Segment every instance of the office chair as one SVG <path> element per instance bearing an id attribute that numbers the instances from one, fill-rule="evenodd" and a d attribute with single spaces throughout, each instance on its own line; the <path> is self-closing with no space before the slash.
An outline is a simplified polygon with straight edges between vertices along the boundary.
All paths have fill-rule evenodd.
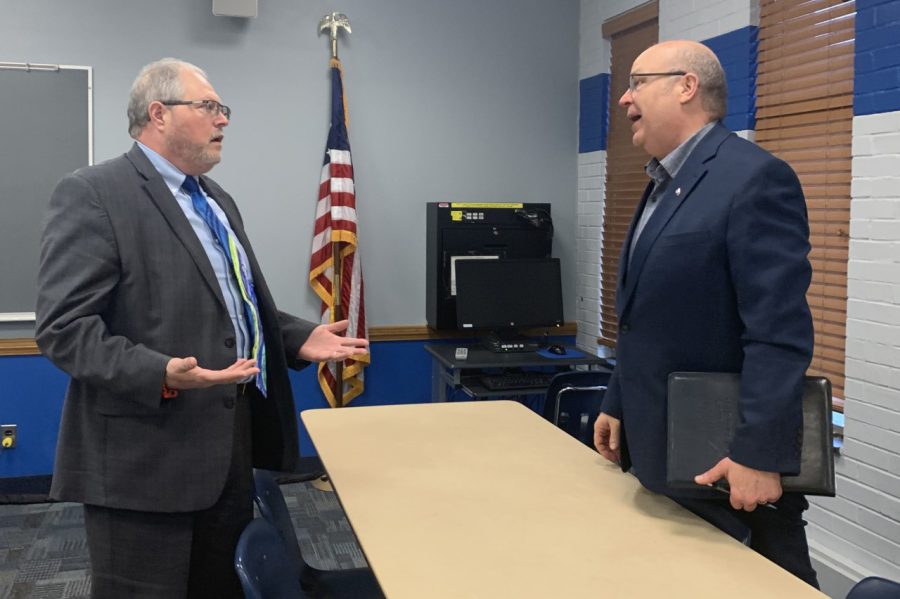
<path id="1" fill-rule="evenodd" d="M 879 577 L 873 576 L 862 579 L 856 583 L 846 597 L 846 599 L 900 599 L 900 583 Z"/>
<path id="2" fill-rule="evenodd" d="M 275 528 L 264 519 L 254 519 L 249 523 L 240 536 L 235 553 L 235 570 L 239 578 L 246 598 L 251 599 L 291 599 L 305 596 L 299 582 L 295 566 L 288 556 L 281 538 Z"/>
<path id="3" fill-rule="evenodd" d="M 275 527 L 292 562 L 302 588 L 308 596 L 361 599 L 383 599 L 384 595 L 369 567 L 334 570 L 322 570 L 314 568 L 305 562 L 296 535 L 284 497 L 271 471 L 254 468 L 254 479 L 255 489 L 254 500 L 263 518 Z"/>
<path id="4" fill-rule="evenodd" d="M 545 398 L 543 416 L 552 423 L 593 449 L 593 425 L 600 411 L 602 401 L 610 376 L 610 372 L 594 371 L 570 371 L 557 374 L 550 382 Z"/>

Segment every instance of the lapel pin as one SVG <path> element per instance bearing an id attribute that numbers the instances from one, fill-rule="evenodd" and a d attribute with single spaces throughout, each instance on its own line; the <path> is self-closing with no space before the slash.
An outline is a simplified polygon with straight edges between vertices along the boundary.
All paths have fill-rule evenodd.
<path id="1" fill-rule="evenodd" d="M 681 188 L 680 187 L 675 190 L 675 194 L 676 196 L 680 196 L 681 192 Z"/>

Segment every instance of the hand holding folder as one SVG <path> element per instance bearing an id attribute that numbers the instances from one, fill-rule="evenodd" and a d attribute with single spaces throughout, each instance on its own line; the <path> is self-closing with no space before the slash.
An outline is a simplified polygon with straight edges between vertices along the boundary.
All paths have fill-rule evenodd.
<path id="1" fill-rule="evenodd" d="M 727 373 L 674 372 L 668 376 L 668 433 L 667 484 L 673 488 L 698 488 L 693 477 L 709 470 L 727 455 L 739 419 L 740 375 Z M 831 496 L 835 496 L 834 468 L 831 437 L 831 386 L 827 379 L 819 377 L 806 377 L 803 395 L 803 430 L 800 471 L 797 476 L 781 476 L 782 489 L 786 492 Z"/>
<path id="2" fill-rule="evenodd" d="M 761 471 L 744 466 L 726 457 L 719 461 L 709 470 L 702 474 L 695 476 L 695 483 L 702 485 L 706 485 L 716 491 L 729 495 L 731 506 L 735 509 L 742 509 L 746 511 L 752 511 L 758 507 L 764 507 L 770 509 L 777 509 L 772 504 L 780 498 L 783 490 L 780 483 L 780 476 L 776 473 Z"/>

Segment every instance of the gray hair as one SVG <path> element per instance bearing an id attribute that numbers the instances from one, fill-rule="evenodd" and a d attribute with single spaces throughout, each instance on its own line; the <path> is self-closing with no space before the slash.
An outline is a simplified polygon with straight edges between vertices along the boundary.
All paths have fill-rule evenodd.
<path id="1" fill-rule="evenodd" d="M 714 120 L 720 120 L 727 114 L 727 100 L 728 92 L 726 79 L 724 71 L 716 55 L 709 49 L 705 47 L 700 48 L 692 47 L 684 49 L 680 57 L 681 61 L 684 65 L 684 70 L 695 73 L 698 77 L 701 94 L 701 102 L 704 109 Z"/>
<path id="2" fill-rule="evenodd" d="M 174 58 L 164 58 L 143 67 L 132 85 L 127 110 L 129 125 L 129 135 L 133 138 L 137 138 L 149 121 L 148 109 L 151 102 L 158 100 L 175 100 L 180 99 L 184 92 L 179 74 L 185 69 L 191 69 L 208 81 L 206 73 L 198 67 L 190 63 Z"/>

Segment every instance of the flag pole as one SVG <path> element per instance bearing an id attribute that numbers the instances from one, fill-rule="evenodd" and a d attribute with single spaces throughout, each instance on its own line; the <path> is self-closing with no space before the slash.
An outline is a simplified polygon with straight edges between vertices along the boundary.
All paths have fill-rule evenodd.
<path id="1" fill-rule="evenodd" d="M 334 282 L 333 289 L 333 317 L 335 322 L 343 319 L 341 300 L 341 266 L 342 260 L 340 254 L 340 242 L 332 242 L 333 270 L 333 278 Z M 343 407 L 343 392 L 344 388 L 343 375 L 343 360 L 337 360 L 335 364 L 335 374 L 337 382 L 335 390 L 335 407 Z"/>
<path id="2" fill-rule="evenodd" d="M 318 28 L 319 34 L 328 29 L 331 45 L 331 62 L 338 61 L 338 49 L 337 42 L 339 29 L 344 29 L 348 35 L 352 33 L 349 20 L 345 14 L 334 12 L 325 16 L 319 21 Z M 333 273 L 332 292 L 332 314 L 334 323 L 343 319 L 343 311 L 341 301 L 341 281 L 342 259 L 340 252 L 340 242 L 332 241 L 332 269 Z M 344 389 L 343 374 L 343 359 L 335 362 L 335 377 L 337 382 L 335 392 L 335 407 L 343 407 L 343 393 Z"/>

